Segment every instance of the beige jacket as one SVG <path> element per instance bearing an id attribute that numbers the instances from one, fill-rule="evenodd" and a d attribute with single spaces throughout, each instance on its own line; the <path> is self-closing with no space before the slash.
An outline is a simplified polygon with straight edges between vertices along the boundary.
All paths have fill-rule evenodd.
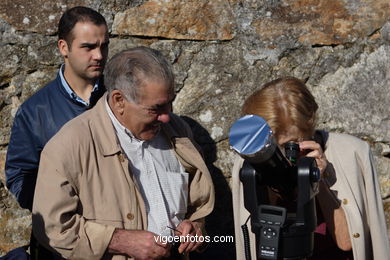
<path id="1" fill-rule="evenodd" d="M 389 240 L 387 236 L 387 232 L 382 202 L 380 194 L 380 188 L 377 179 L 377 175 L 375 171 L 369 145 L 359 139 L 349 135 L 323 132 L 328 137 L 325 148 L 325 154 L 330 164 L 326 171 L 329 171 L 325 180 L 340 201 L 346 215 L 348 227 L 352 242 L 353 254 L 355 260 L 386 260 L 390 258 Z M 245 259 L 242 233 L 241 228 L 249 216 L 249 212 L 244 208 L 243 199 L 243 191 L 242 184 L 239 180 L 239 171 L 242 167 L 243 159 L 238 157 L 233 167 L 232 182 L 234 220 L 236 240 L 236 248 L 237 260 Z M 252 259 L 256 259 L 255 244 L 255 235 L 250 231 L 250 245 Z M 250 230 L 250 221 L 248 221 L 248 229 Z"/>
<path id="2" fill-rule="evenodd" d="M 33 211 L 33 231 L 36 238 L 45 246 L 59 253 L 67 259 L 126 259 L 126 257 L 117 255 L 109 255 L 106 251 L 115 228 L 121 228 L 135 230 L 145 230 L 147 226 L 147 219 L 144 202 L 129 170 L 128 161 L 121 149 L 111 122 L 105 108 L 104 95 L 99 101 L 95 107 L 70 121 L 49 141 L 42 152 L 35 192 Z M 177 157 L 189 174 L 189 186 L 187 218 L 191 220 L 198 220 L 203 218 L 212 211 L 214 203 L 214 189 L 210 175 L 202 157 L 194 145 L 189 127 L 179 117 L 172 114 L 171 121 L 163 126 L 163 130 L 173 147 Z"/>

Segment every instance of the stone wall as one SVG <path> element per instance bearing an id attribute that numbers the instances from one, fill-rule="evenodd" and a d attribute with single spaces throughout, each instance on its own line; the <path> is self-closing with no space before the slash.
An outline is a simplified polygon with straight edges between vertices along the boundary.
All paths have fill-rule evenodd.
<path id="1" fill-rule="evenodd" d="M 184 116 L 193 128 L 197 140 L 202 146 L 216 186 L 217 198 L 215 210 L 207 221 L 211 234 L 232 234 L 231 195 L 229 185 L 234 155 L 228 145 L 228 132 L 231 125 L 239 116 L 240 107 L 247 96 L 266 82 L 281 76 L 291 75 L 303 79 L 312 91 L 320 106 L 318 127 L 327 130 L 352 134 L 369 142 L 373 150 L 388 222 L 390 224 L 390 111 L 388 103 L 390 99 L 390 5 L 388 0 L 162 0 L 61 0 L 53 1 L 1 0 L 0 5 L 0 96 L 0 157 L 1 181 L 4 182 L 4 163 L 13 117 L 19 105 L 54 76 L 62 60 L 56 48 L 56 25 L 63 11 L 75 5 L 85 5 L 100 11 L 107 19 L 110 30 L 110 56 L 121 50 L 138 45 L 145 45 L 161 50 L 173 65 L 176 77 L 177 98 L 174 104 L 175 112 Z M 26 211 L 17 209 L 17 203 L 0 184 L 0 255 L 14 247 L 28 243 L 32 216 Z"/>

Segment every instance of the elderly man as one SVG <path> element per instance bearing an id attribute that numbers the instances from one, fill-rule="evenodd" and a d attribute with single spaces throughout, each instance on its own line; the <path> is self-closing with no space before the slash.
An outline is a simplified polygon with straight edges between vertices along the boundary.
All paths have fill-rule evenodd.
<path id="1" fill-rule="evenodd" d="M 169 256 L 172 250 L 171 244 L 159 240 L 157 236 L 171 236 L 179 233 L 182 237 L 201 236 L 203 232 L 204 217 L 212 211 L 214 202 L 214 191 L 210 175 L 204 162 L 194 143 L 190 129 L 180 118 L 172 113 L 172 103 L 175 97 L 173 74 L 170 65 L 159 52 L 145 47 L 138 47 L 116 54 L 107 65 L 105 80 L 108 93 L 102 97 L 94 108 L 66 124 L 48 143 L 42 153 L 33 210 L 33 228 L 35 236 L 48 248 L 70 259 L 125 259 L 130 256 L 139 259 L 156 259 Z M 202 243 L 192 238 L 181 242 L 178 253 L 187 253 L 198 248 Z"/>

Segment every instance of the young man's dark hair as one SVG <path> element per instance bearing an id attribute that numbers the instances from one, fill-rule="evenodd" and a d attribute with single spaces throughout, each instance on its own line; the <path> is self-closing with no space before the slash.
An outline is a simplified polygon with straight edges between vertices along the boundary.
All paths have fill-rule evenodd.
<path id="1" fill-rule="evenodd" d="M 96 25 L 105 25 L 107 26 L 105 18 L 101 14 L 94 10 L 90 8 L 82 6 L 77 6 L 67 10 L 60 19 L 58 26 L 58 40 L 64 39 L 70 48 L 73 40 L 73 35 L 72 31 L 75 26 L 77 22 L 90 22 Z"/>

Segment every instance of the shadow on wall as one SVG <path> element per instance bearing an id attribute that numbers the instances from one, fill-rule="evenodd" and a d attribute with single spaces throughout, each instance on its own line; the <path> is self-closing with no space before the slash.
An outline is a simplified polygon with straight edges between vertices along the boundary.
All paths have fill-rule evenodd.
<path id="1" fill-rule="evenodd" d="M 192 130 L 195 140 L 199 145 L 201 147 L 206 164 L 210 172 L 215 188 L 215 204 L 213 212 L 208 216 L 206 218 L 206 229 L 211 240 L 215 239 L 226 240 L 230 239 L 230 242 L 210 242 L 206 250 L 202 253 L 191 253 L 191 260 L 204 259 L 235 259 L 234 230 L 232 203 L 232 196 L 230 188 L 221 170 L 214 166 L 214 163 L 217 159 L 217 151 L 215 142 L 205 128 L 204 128 L 197 122 L 191 118 L 184 116 L 180 117 L 187 122 Z"/>

